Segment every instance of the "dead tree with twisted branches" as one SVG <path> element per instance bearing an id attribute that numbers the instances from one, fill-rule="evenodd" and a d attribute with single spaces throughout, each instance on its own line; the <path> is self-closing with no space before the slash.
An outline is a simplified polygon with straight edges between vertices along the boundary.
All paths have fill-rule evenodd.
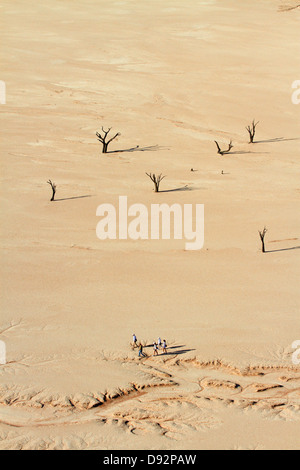
<path id="1" fill-rule="evenodd" d="M 253 120 L 251 125 L 248 125 L 246 128 L 249 134 L 249 143 L 253 143 L 254 142 L 254 138 L 256 131 L 256 127 L 259 122 L 259 121 L 255 123 L 255 120 Z"/>
<path id="2" fill-rule="evenodd" d="M 102 126 L 102 130 L 103 136 L 101 133 L 97 132 L 96 131 L 96 135 L 98 139 L 102 144 L 102 153 L 107 153 L 108 145 L 117 137 L 121 135 L 120 133 L 116 133 L 113 137 L 108 140 L 107 141 L 107 137 L 111 129 L 110 127 L 106 132 Z"/>
<path id="3" fill-rule="evenodd" d="M 228 146 L 228 149 L 222 150 L 221 149 L 217 141 L 215 141 L 218 151 L 218 154 L 223 155 L 229 153 L 230 151 L 233 147 L 232 140 L 230 140 L 230 142 Z"/>
<path id="4" fill-rule="evenodd" d="M 145 174 L 151 179 L 154 184 L 155 188 L 155 192 L 159 192 L 159 188 L 161 181 L 166 177 L 161 174 L 157 176 L 153 173 L 154 174 L 145 172 L 147 173 Z"/>
<path id="5" fill-rule="evenodd" d="M 264 240 L 267 230 L 265 226 L 264 228 L 261 232 L 260 230 L 259 233 L 262 245 L 262 252 L 265 253 L 265 244 Z"/>
<path id="6" fill-rule="evenodd" d="M 53 183 L 50 179 L 46 182 L 51 186 L 52 192 L 52 196 L 50 200 L 50 201 L 54 201 L 56 191 L 56 187 L 55 183 Z"/>

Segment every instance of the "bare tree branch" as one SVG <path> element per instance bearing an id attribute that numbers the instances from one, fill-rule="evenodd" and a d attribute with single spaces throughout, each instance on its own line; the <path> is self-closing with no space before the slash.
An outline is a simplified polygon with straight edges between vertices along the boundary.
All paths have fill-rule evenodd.
<path id="1" fill-rule="evenodd" d="M 164 176 L 161 174 L 157 176 L 153 173 L 154 174 L 145 172 L 147 173 L 145 174 L 151 179 L 154 184 L 155 188 L 155 192 L 159 192 L 159 188 L 161 181 L 167 176 Z"/>
<path id="2" fill-rule="evenodd" d="M 265 226 L 264 229 L 261 231 L 259 231 L 260 238 L 262 243 L 262 251 L 264 254 L 265 250 L 265 244 L 264 240 L 267 230 L 267 229 Z"/>
<path id="3" fill-rule="evenodd" d="M 56 187 L 55 183 L 53 183 L 50 179 L 46 182 L 51 186 L 52 192 L 52 196 L 50 200 L 50 201 L 54 201 L 56 191 Z"/>
<path id="4" fill-rule="evenodd" d="M 221 150 L 221 149 L 217 141 L 215 141 L 215 142 L 217 146 L 218 152 L 221 156 L 222 155 L 229 153 L 230 151 L 233 147 L 232 140 L 230 140 L 230 142 L 228 146 L 228 149 L 226 150 Z"/>
<path id="5" fill-rule="evenodd" d="M 246 128 L 247 132 L 248 130 L 250 140 L 249 143 L 253 143 L 254 142 L 254 138 L 256 131 L 256 127 L 259 122 L 259 121 L 255 123 L 255 120 L 253 120 L 251 125 L 248 125 Z"/>
<path id="6" fill-rule="evenodd" d="M 117 137 L 121 135 L 120 133 L 115 134 L 110 140 L 106 140 L 111 129 L 110 127 L 107 131 L 105 130 L 104 129 L 102 125 L 102 130 L 103 136 L 101 133 L 97 132 L 96 131 L 96 135 L 98 139 L 102 144 L 102 153 L 107 153 L 108 145 Z"/>
<path id="7" fill-rule="evenodd" d="M 110 139 L 107 143 L 107 145 L 111 142 L 117 137 L 121 135 L 120 133 L 116 133 L 115 136 Z"/>

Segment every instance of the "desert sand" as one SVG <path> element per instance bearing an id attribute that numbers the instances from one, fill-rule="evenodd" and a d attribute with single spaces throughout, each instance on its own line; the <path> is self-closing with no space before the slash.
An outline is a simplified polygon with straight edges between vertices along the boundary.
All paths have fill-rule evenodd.
<path id="1" fill-rule="evenodd" d="M 295 1 L 257 0 L 186 0 L 60 1 L 2 0 L 1 78 L 6 84 L 6 104 L 1 107 L 1 305 L 0 338 L 7 346 L 7 363 L 0 366 L 0 449 L 296 449 L 300 442 L 300 365 L 293 363 L 293 342 L 300 339 L 299 316 L 299 261 L 300 257 L 299 184 L 300 105 L 292 103 L 292 83 L 299 78 L 299 37 L 300 9 Z M 98 240 L 96 209 L 102 202 L 117 205 L 120 194 L 128 197 L 129 203 L 205 204 L 205 244 L 200 251 L 186 251 L 183 240 Z M 109 145 L 111 153 L 103 154 L 95 134 L 103 127 L 122 134 Z M 159 337 L 167 339 L 168 354 L 153 357 L 151 343 Z M 140 359 L 130 344 L 133 332 L 144 345 L 147 357 Z M 145 171 L 166 174 L 157 194 Z M 259 122 L 254 144 L 249 144 L 246 127 L 254 118 Z M 218 156 L 214 139 L 224 148 L 232 139 L 234 147 L 228 155 Z M 266 253 L 262 253 L 258 231 L 267 226 Z M 49 178 L 57 184 L 56 201 L 50 202 Z"/>

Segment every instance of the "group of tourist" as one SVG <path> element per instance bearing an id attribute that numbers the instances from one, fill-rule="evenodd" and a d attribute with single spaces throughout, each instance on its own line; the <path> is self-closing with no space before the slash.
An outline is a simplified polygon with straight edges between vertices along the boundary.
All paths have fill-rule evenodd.
<path id="1" fill-rule="evenodd" d="M 153 356 L 158 356 L 159 354 L 159 350 L 161 350 L 163 354 L 167 354 L 167 344 L 165 339 L 163 340 L 159 337 L 158 336 L 158 340 L 153 342 Z M 137 347 L 138 349 L 138 356 L 140 357 L 144 357 L 148 356 L 143 352 L 143 346 L 141 342 L 137 343 L 137 338 L 135 334 L 133 334 L 133 348 Z"/>

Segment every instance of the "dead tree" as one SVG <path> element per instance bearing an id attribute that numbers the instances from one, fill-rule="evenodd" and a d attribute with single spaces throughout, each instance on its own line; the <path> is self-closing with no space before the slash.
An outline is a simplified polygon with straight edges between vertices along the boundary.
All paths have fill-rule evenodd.
<path id="1" fill-rule="evenodd" d="M 52 192 L 52 196 L 50 200 L 50 201 L 54 201 L 56 191 L 56 187 L 55 183 L 53 183 L 50 179 L 46 182 L 51 186 Z"/>
<path id="2" fill-rule="evenodd" d="M 263 230 L 264 231 L 259 231 L 259 233 L 262 245 L 262 252 L 265 253 L 265 244 L 264 240 L 267 230 L 265 226 Z"/>
<path id="3" fill-rule="evenodd" d="M 215 141 L 215 142 L 217 146 L 218 152 L 221 156 L 222 155 L 229 153 L 230 151 L 233 147 L 232 140 L 230 140 L 230 142 L 228 146 L 228 149 L 226 150 L 221 150 L 221 149 L 217 141 Z"/>
<path id="4" fill-rule="evenodd" d="M 255 123 L 255 120 L 253 120 L 251 125 L 248 125 L 246 128 L 249 134 L 249 139 L 250 137 L 249 143 L 253 143 L 254 142 L 254 138 L 256 130 L 256 127 L 259 122 L 259 121 Z"/>
<path id="5" fill-rule="evenodd" d="M 163 174 L 161 174 L 157 176 L 155 174 L 149 173 L 146 172 L 146 175 L 153 181 L 155 188 L 155 192 L 159 192 L 159 188 L 161 181 L 166 177 L 161 175 Z"/>
<path id="6" fill-rule="evenodd" d="M 106 132 L 102 127 L 103 136 L 101 133 L 97 132 L 96 131 L 96 135 L 98 139 L 102 144 L 102 153 L 107 153 L 108 145 L 117 137 L 121 135 L 120 133 L 115 134 L 111 139 L 107 140 L 107 137 L 111 129 L 110 127 Z"/>

